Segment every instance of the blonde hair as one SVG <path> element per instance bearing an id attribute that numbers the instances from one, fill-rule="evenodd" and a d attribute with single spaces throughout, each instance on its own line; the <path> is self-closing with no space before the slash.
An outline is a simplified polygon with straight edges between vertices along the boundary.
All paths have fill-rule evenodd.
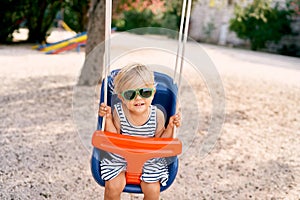
<path id="1" fill-rule="evenodd" d="M 146 66 L 142 64 L 136 63 L 132 63 L 134 64 L 129 64 L 127 65 L 119 71 L 114 80 L 114 87 L 115 93 L 119 94 L 125 90 L 128 89 L 134 89 L 138 87 L 140 87 L 144 85 L 149 85 L 153 84 L 154 86 L 154 73 Z"/>

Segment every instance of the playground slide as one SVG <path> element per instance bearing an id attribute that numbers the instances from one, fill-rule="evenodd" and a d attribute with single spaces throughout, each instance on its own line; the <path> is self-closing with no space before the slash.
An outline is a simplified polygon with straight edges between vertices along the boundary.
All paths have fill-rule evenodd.
<path id="1" fill-rule="evenodd" d="M 65 30 L 70 32 L 74 32 L 65 22 L 61 20 L 60 23 L 61 25 Z"/>
<path id="2" fill-rule="evenodd" d="M 46 54 L 58 54 L 63 52 L 66 51 L 77 48 L 79 49 L 80 47 L 85 45 L 86 43 L 86 41 L 82 41 L 84 42 L 78 42 L 72 43 L 64 47 L 56 49 L 57 50 L 51 50 L 46 52 Z"/>
<path id="3" fill-rule="evenodd" d="M 45 44 L 40 45 L 36 45 L 32 47 L 33 49 L 42 50 L 46 48 L 47 47 L 53 46 L 58 44 L 64 42 L 68 41 L 72 39 L 78 38 L 78 37 L 86 35 L 86 32 L 82 32 L 82 33 L 77 34 L 74 36 L 70 38 L 65 39 L 57 42 Z"/>
<path id="4" fill-rule="evenodd" d="M 61 42 L 54 43 L 45 47 L 39 50 L 46 53 L 52 51 L 54 51 L 58 49 L 63 48 L 71 44 L 76 43 L 81 43 L 86 41 L 87 40 L 87 36 L 86 32 L 85 34 L 80 33 L 82 34 L 79 34 L 72 38 L 60 41 Z"/>

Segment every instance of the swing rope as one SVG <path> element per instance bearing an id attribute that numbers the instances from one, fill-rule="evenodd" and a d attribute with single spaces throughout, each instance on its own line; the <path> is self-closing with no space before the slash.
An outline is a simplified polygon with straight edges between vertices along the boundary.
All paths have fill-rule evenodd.
<path id="1" fill-rule="evenodd" d="M 179 55 L 182 54 L 181 48 L 182 50 L 181 44 L 182 46 L 183 32 L 183 28 L 185 15 L 186 9 L 186 0 L 183 1 L 181 16 L 180 26 L 178 40 L 177 50 L 175 64 L 175 68 L 173 78 L 173 82 L 175 85 L 176 81 L 175 82 L 176 78 L 176 74 L 178 73 L 176 73 L 178 69 L 178 65 Z"/>
<path id="2" fill-rule="evenodd" d="M 187 43 L 189 25 L 190 17 L 191 10 L 192 0 L 188 0 L 187 4 L 187 0 L 183 0 L 182 10 L 181 15 L 180 27 L 178 41 L 176 57 L 174 74 L 173 81 L 175 85 L 176 83 L 176 76 L 178 69 L 178 64 L 179 66 L 178 85 L 177 99 L 179 95 L 181 87 L 181 77 L 183 67 L 185 51 L 186 41 Z M 108 90 L 107 88 L 108 82 L 107 78 L 110 71 L 110 66 L 111 34 L 111 29 L 112 7 L 112 0 L 106 0 L 105 5 L 105 40 L 104 63 L 104 103 L 107 104 L 107 96 Z M 107 117 L 103 117 L 102 126 L 102 131 L 104 131 L 105 125 L 105 118 Z M 174 136 L 176 132 L 176 127 L 174 127 Z M 179 63 L 179 57 L 180 59 L 180 66 Z"/>
<path id="3" fill-rule="evenodd" d="M 104 102 L 107 106 L 107 92 L 108 94 L 107 88 L 108 82 L 107 77 L 110 71 L 110 56 L 111 42 L 110 44 L 111 36 L 111 27 L 112 9 L 112 0 L 106 0 L 105 13 L 105 42 L 104 61 L 104 67 L 103 65 L 104 71 Z M 102 125 L 102 129 L 100 130 L 104 131 L 105 125 L 106 117 L 103 117 Z"/>
<path id="4" fill-rule="evenodd" d="M 187 1 L 185 0 L 183 2 L 181 17 L 180 27 L 178 41 L 176 59 L 175 64 L 174 77 L 173 75 L 174 85 L 176 81 L 176 75 L 178 70 L 178 66 L 179 64 L 179 69 L 178 88 L 178 95 L 179 93 L 179 92 L 181 84 L 181 77 L 183 66 L 184 57 L 185 53 L 185 48 L 188 36 L 189 25 L 190 17 L 191 10 L 192 0 L 188 0 L 188 4 L 186 9 L 186 7 Z M 179 63 L 179 57 L 180 59 L 180 66 Z"/>
<path id="5" fill-rule="evenodd" d="M 178 82 L 177 87 L 178 85 L 177 98 L 178 100 L 181 89 L 181 83 L 183 64 L 185 52 L 185 48 L 188 36 L 189 25 L 190 17 L 191 10 L 192 0 L 188 0 L 188 6 L 186 0 L 183 1 L 181 16 L 180 26 L 178 40 L 177 50 L 175 64 L 175 68 L 173 78 L 173 83 L 176 84 L 178 67 L 179 64 L 179 69 Z M 176 135 L 177 128 L 178 127 L 174 126 L 173 131 L 173 137 L 177 136 Z M 179 58 L 180 60 L 180 66 L 179 63 Z"/>

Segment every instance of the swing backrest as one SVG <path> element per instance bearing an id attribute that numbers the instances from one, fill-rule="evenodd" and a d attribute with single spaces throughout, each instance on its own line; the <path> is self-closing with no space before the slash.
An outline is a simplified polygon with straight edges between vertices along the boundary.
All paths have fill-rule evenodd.
<path id="1" fill-rule="evenodd" d="M 177 85 L 173 83 L 173 79 L 167 75 L 159 72 L 154 72 L 155 81 L 156 85 L 156 92 L 152 104 L 156 106 L 163 111 L 166 121 L 165 125 L 167 125 L 169 117 L 175 114 L 176 110 Z M 100 161 L 103 156 L 107 153 L 94 147 L 91 162 L 92 173 L 94 178 L 101 186 L 105 186 L 105 181 L 101 179 Z M 173 182 L 177 174 L 178 168 L 178 160 L 177 156 L 167 158 L 168 163 L 169 179 L 166 186 L 161 186 L 161 191 L 166 190 Z M 114 70 L 108 78 L 107 105 L 112 106 L 121 100 L 116 97 L 118 96 L 113 92 L 113 77 L 117 74 L 119 70 Z M 136 193 L 142 193 L 140 185 L 135 185 L 127 184 L 123 192 Z M 104 102 L 104 84 L 102 84 L 101 92 L 100 97 L 100 102 Z M 98 117 L 98 122 L 97 129 L 101 131 L 102 125 L 102 117 Z"/>

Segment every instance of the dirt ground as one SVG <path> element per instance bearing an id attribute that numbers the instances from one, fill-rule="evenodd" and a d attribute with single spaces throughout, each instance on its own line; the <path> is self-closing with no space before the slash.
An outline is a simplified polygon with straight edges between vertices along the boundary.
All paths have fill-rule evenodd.
<path id="1" fill-rule="evenodd" d="M 183 95 L 182 105 L 186 108 L 184 119 L 185 126 L 179 135 L 194 133 L 193 140 L 184 147 L 184 153 L 180 157 L 180 166 L 176 180 L 170 188 L 161 194 L 161 199 L 239 199 L 284 199 L 295 200 L 300 199 L 300 78 L 300 59 L 296 58 L 202 44 L 202 47 L 211 59 L 219 72 L 225 93 L 225 119 L 219 136 L 213 149 L 205 156 L 198 154 L 201 148 L 210 123 L 211 99 L 208 92 L 197 76 L 190 83 L 194 91 L 203 126 L 194 128 L 188 125 L 198 120 L 190 112 L 194 111 L 195 101 Z M 83 103 L 82 108 L 92 116 L 86 128 L 84 124 L 90 119 L 73 113 L 77 108 L 75 93 L 82 97 L 94 96 L 95 87 L 74 87 L 84 61 L 84 53 L 74 51 L 56 55 L 48 55 L 32 49 L 29 45 L 0 46 L 0 156 L 0 199 L 26 199 L 102 199 L 104 189 L 96 184 L 91 174 L 90 167 L 91 152 L 88 141 L 92 133 L 93 129 L 93 108 L 86 108 Z M 124 194 L 121 199 L 141 199 L 142 195 Z M 167 44 L 175 41 L 167 40 Z M 167 57 L 158 57 L 162 60 Z"/>

